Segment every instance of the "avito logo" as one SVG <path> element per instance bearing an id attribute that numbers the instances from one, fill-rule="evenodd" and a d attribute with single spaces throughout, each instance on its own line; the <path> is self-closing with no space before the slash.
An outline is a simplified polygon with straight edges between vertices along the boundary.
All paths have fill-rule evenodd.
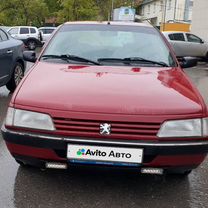
<path id="1" fill-rule="evenodd" d="M 106 152 L 98 150 L 92 151 L 89 149 L 88 149 L 85 154 L 85 155 L 94 156 L 100 156 L 104 157 L 108 154 Z"/>
<path id="2" fill-rule="evenodd" d="M 80 148 L 77 152 L 77 155 L 80 156 L 88 155 L 89 156 L 101 156 L 105 157 L 107 154 L 108 153 L 98 150 L 93 151 L 89 149 L 85 150 L 83 147 L 81 150 Z"/>
<path id="3" fill-rule="evenodd" d="M 78 156 L 85 155 L 85 151 L 86 153 L 85 149 L 79 149 L 77 152 L 77 154 Z"/>

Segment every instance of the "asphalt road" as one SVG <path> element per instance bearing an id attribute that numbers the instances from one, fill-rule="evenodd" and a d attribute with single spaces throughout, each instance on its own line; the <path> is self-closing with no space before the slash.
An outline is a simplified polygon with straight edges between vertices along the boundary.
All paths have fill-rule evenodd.
<path id="1" fill-rule="evenodd" d="M 184 179 L 172 176 L 160 176 L 140 175 L 134 172 L 127 172 L 111 171 L 104 169 L 100 170 L 84 169 L 64 171 L 52 170 L 43 171 L 33 168 L 25 169 L 20 167 L 13 159 L 8 152 L 0 134 L 0 208 L 49 208 L 70 208 L 74 207 L 79 208 L 83 208 L 87 207 L 92 208 L 102 208 L 127 207 L 164 208 L 204 208 L 208 207 L 208 159 L 196 170 L 191 173 L 188 178 Z M 208 66 L 204 65 L 199 65 L 198 67 L 186 70 L 186 71 L 198 88 L 208 104 Z M 0 87 L 0 125 L 6 113 L 7 105 L 11 97 L 5 87 Z"/>

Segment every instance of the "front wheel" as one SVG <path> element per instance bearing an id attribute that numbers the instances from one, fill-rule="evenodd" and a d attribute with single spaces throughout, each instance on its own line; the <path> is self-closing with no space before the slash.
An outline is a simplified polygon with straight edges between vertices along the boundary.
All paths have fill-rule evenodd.
<path id="1" fill-rule="evenodd" d="M 189 169 L 187 170 L 173 170 L 169 173 L 172 174 L 178 177 L 183 178 L 185 178 L 193 171 Z"/>
<path id="2" fill-rule="evenodd" d="M 208 63 L 208 52 L 207 52 L 203 60 Z"/>
<path id="3" fill-rule="evenodd" d="M 10 80 L 9 81 L 6 85 L 7 89 L 11 92 L 15 92 L 14 91 L 24 76 L 24 68 L 22 64 L 18 63 L 15 64 L 17 65 L 15 65 L 13 73 Z"/>

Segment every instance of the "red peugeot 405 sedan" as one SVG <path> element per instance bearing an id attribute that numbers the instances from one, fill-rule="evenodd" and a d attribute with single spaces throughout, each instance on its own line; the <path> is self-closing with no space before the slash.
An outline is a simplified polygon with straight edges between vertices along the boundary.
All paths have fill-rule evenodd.
<path id="1" fill-rule="evenodd" d="M 193 169 L 200 165 L 205 158 L 208 150 L 208 117 L 207 108 L 200 94 L 187 77 L 181 68 L 190 67 L 196 65 L 195 60 L 184 58 L 178 62 L 172 50 L 160 32 L 151 26 L 140 23 L 98 22 L 68 22 L 58 28 L 44 48 L 39 57 L 33 52 L 24 52 L 24 60 L 36 63 L 17 88 L 9 105 L 8 112 L 2 130 L 3 137 L 11 154 L 19 164 L 36 166 L 42 168 L 54 168 L 65 169 L 74 166 L 112 166 L 135 169 L 142 173 L 161 174 L 167 172 L 172 172 L 187 175 Z"/>

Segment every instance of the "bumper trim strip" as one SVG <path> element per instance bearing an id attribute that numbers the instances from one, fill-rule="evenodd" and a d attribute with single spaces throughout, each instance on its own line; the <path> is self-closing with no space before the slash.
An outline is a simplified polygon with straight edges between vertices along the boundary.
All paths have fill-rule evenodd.
<path id="1" fill-rule="evenodd" d="M 175 142 L 161 142 L 163 141 L 157 142 L 149 142 L 135 141 L 131 141 L 111 140 L 105 140 L 89 139 L 85 139 L 77 137 L 76 138 L 70 137 L 58 137 L 45 135 L 41 135 L 24 132 L 13 131 L 6 129 L 4 125 L 3 125 L 1 131 L 2 129 L 2 132 L 20 136 L 26 136 L 34 138 L 44 139 L 56 141 L 71 142 L 76 142 L 94 144 L 92 143 L 103 144 L 111 145 L 109 144 L 116 145 L 121 145 L 136 146 L 163 147 L 184 147 L 197 146 L 201 146 L 208 145 L 208 140 L 202 141 L 201 140 L 199 141 Z"/>

